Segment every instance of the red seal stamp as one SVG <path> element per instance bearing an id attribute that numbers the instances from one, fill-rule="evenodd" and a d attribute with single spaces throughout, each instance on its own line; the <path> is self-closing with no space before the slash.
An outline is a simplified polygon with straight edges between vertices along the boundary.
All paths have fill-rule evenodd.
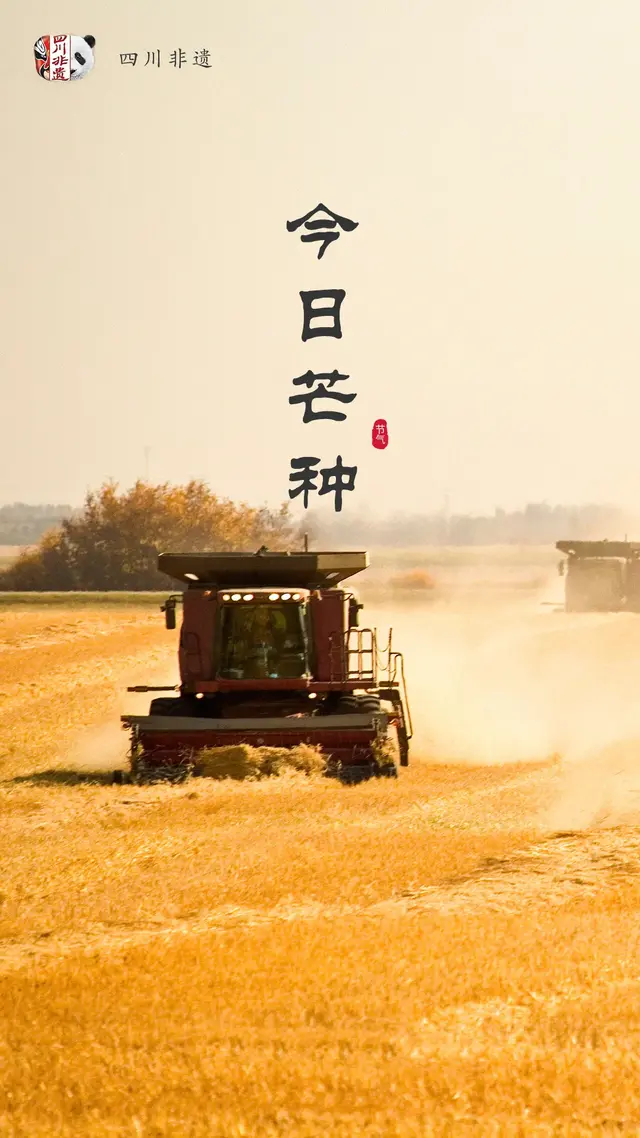
<path id="1" fill-rule="evenodd" d="M 379 419 L 374 422 L 372 433 L 372 445 L 377 449 L 385 449 L 388 445 L 389 441 L 387 423 L 385 419 Z"/>

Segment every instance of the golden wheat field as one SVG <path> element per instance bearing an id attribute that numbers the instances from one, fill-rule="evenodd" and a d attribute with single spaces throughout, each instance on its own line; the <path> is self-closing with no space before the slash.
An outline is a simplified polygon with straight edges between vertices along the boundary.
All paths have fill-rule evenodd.
<path id="1" fill-rule="evenodd" d="M 412 764 L 399 778 L 347 788 L 321 778 L 294 774 L 259 782 L 192 780 L 180 786 L 111 786 L 108 775 L 125 757 L 119 712 L 144 708 L 148 697 L 122 695 L 128 683 L 174 683 L 176 640 L 153 605 L 0 606 L 0 1136 L 46 1136 L 350 1136 L 636 1134 L 640 1128 L 640 617 L 569 617 L 542 606 L 557 586 L 533 573 L 474 593 L 469 569 L 462 594 L 439 587 L 437 600 L 397 595 L 380 583 L 367 615 L 383 629 L 392 617 L 397 645 L 405 651 L 415 730 Z"/>

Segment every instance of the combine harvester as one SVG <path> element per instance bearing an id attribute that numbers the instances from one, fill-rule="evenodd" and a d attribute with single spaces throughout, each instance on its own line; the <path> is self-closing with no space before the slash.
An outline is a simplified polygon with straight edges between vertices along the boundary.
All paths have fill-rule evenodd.
<path id="1" fill-rule="evenodd" d="M 122 724 L 131 732 L 130 771 L 136 782 L 161 777 L 176 778 L 192 769 L 198 751 L 241 744 L 290 748 L 303 743 L 321 746 L 329 772 L 350 783 L 372 776 L 397 776 L 393 745 L 401 766 L 407 766 L 412 729 L 401 653 L 392 650 L 392 630 L 380 651 L 376 629 L 358 627 L 361 605 L 354 593 L 339 586 L 369 565 L 367 552 L 306 552 L 272 553 L 263 548 L 257 554 L 235 553 L 161 554 L 158 569 L 187 588 L 170 596 L 162 607 L 168 630 L 176 628 L 176 604 L 184 604 L 179 646 L 180 685 L 173 688 L 137 686 L 126 689 L 131 692 L 173 691 L 177 694 L 152 699 L 148 716 L 122 715 Z"/>
<path id="2" fill-rule="evenodd" d="M 599 541 L 557 541 L 556 548 L 566 555 L 566 562 L 561 562 L 558 567 L 561 575 L 565 575 L 565 612 L 618 612 L 623 611 L 640 612 L 640 544 L 636 543 L 603 540 Z"/>

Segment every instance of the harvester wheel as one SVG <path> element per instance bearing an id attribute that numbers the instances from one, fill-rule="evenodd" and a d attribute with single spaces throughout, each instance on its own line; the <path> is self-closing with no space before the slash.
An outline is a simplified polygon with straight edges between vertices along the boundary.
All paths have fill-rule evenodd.
<path id="1" fill-rule="evenodd" d="M 149 711 L 149 715 L 176 716 L 190 717 L 196 714 L 197 710 L 197 700 L 186 698 L 182 696 L 176 697 L 161 697 L 151 700 Z"/>
<path id="2" fill-rule="evenodd" d="M 400 756 L 400 765 L 406 768 L 409 764 L 409 740 L 404 717 L 399 722 L 397 729 L 397 733 Z"/>
<path id="3" fill-rule="evenodd" d="M 380 714 L 381 708 L 380 700 L 377 696 L 369 695 L 360 696 L 358 701 L 360 710 L 367 713 Z"/>
<path id="4" fill-rule="evenodd" d="M 383 778 L 398 778 L 397 766 L 392 762 L 380 764 L 376 773 L 376 777 Z"/>
<path id="5" fill-rule="evenodd" d="M 357 713 L 359 709 L 359 704 L 358 697 L 354 695 L 343 695 L 340 698 L 336 706 L 335 711 L 336 714 L 344 715 Z"/>

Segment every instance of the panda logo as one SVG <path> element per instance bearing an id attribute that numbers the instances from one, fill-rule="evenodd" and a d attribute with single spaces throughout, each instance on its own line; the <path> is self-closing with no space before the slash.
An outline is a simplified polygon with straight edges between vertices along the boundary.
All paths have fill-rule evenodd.
<path id="1" fill-rule="evenodd" d="M 80 36 L 72 35 L 65 37 L 48 35 L 39 38 L 34 45 L 34 54 L 37 73 L 43 78 L 48 80 L 52 79 L 51 70 L 51 61 L 52 57 L 51 46 L 52 39 L 56 41 L 63 40 L 68 42 L 68 50 L 64 54 L 64 62 L 69 64 L 68 74 L 54 76 L 54 78 L 67 78 L 71 80 L 77 80 L 82 78 L 94 67 L 94 49 L 96 41 L 93 35 Z"/>
<path id="2" fill-rule="evenodd" d="M 94 54 L 93 50 L 96 42 L 95 37 L 91 35 L 82 37 L 76 36 L 71 36 L 71 57 L 70 76 L 71 80 L 75 80 L 80 79 L 90 71 L 91 71 L 94 65 Z"/>

